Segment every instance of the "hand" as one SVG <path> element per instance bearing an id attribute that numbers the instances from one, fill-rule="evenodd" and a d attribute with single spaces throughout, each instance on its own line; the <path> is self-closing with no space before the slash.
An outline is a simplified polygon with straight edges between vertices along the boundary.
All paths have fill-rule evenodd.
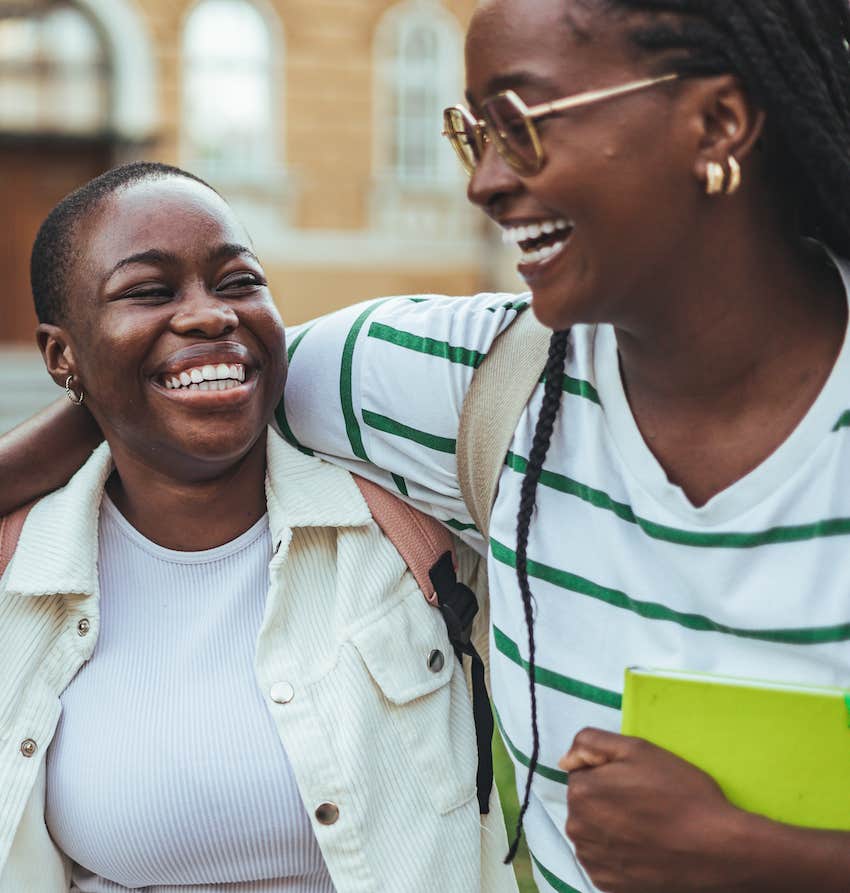
<path id="1" fill-rule="evenodd" d="M 689 891 L 724 893 L 747 889 L 749 870 L 746 849 L 731 846 L 741 811 L 731 805 L 712 778 L 686 761 L 643 740 L 587 728 L 577 735 L 568 753 L 559 762 L 560 767 L 570 773 L 568 789 L 569 816 L 565 831 L 575 846 L 579 859 L 596 886 L 607 893 L 685 893 Z"/>

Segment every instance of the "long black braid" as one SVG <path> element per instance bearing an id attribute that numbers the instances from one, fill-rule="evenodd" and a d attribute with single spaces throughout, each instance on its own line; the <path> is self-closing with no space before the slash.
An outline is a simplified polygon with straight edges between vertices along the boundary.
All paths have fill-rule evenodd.
<path id="1" fill-rule="evenodd" d="M 657 57 L 659 72 L 674 71 L 684 76 L 735 74 L 767 116 L 765 146 L 778 188 L 784 190 L 792 213 L 796 215 L 801 236 L 816 237 L 839 253 L 850 257 L 850 0 L 599 0 L 601 9 L 636 14 L 630 37 L 639 51 Z M 522 488 L 517 521 L 517 574 L 528 629 L 529 668 L 533 745 L 516 834 L 506 860 L 511 862 L 517 851 L 539 754 L 535 672 L 534 611 L 527 566 L 527 547 L 537 488 L 560 407 L 568 335 L 563 331 L 552 336 L 546 371 L 546 387 Z"/>
<path id="2" fill-rule="evenodd" d="M 532 779 L 539 755 L 539 738 L 535 676 L 534 605 L 528 576 L 527 551 L 530 527 L 535 505 L 537 488 L 563 395 L 563 378 L 569 333 L 565 331 L 554 333 L 550 341 L 548 358 L 545 370 L 545 384 L 543 400 L 534 435 L 527 468 L 521 487 L 520 506 L 517 521 L 516 570 L 523 603 L 528 635 L 528 670 L 530 685 L 532 732 L 533 743 L 523 800 L 517 823 L 515 836 L 505 860 L 510 863 L 515 856 L 521 839 L 523 821 L 529 804 Z"/>

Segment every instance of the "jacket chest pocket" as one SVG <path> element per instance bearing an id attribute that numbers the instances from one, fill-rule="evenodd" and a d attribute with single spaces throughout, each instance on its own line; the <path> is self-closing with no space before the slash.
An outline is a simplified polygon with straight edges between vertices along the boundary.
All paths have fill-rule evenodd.
<path id="1" fill-rule="evenodd" d="M 351 639 L 379 693 L 388 721 L 396 731 L 413 770 L 418 774 L 438 812 L 444 814 L 468 802 L 475 794 L 477 751 L 471 704 L 463 673 L 455 657 L 441 613 L 425 602 L 417 588 L 389 612 L 356 633 Z"/>

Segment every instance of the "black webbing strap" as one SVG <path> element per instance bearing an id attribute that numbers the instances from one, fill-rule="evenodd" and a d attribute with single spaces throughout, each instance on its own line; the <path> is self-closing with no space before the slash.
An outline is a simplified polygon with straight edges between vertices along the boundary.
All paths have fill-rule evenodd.
<path id="1" fill-rule="evenodd" d="M 471 641 L 472 622 L 478 611 L 477 599 L 471 590 L 457 580 L 451 553 L 447 551 L 430 570 L 429 575 L 437 595 L 438 606 L 446 622 L 449 638 L 458 659 L 462 663 L 464 654 L 471 659 L 472 697 L 478 756 L 478 766 L 476 783 L 480 814 L 489 814 L 489 803 L 493 782 L 492 738 L 494 729 L 494 722 L 485 680 L 485 668 L 482 660 Z"/>

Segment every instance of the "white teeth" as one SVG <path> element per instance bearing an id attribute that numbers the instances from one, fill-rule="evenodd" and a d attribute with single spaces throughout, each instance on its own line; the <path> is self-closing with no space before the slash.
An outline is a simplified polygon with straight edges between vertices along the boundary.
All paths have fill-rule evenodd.
<path id="1" fill-rule="evenodd" d="M 543 221 L 526 226 L 506 227 L 503 232 L 503 241 L 508 244 L 518 244 L 539 238 L 543 235 L 550 235 L 557 231 L 565 231 L 572 228 L 572 224 L 563 218 Z"/>
<path id="2" fill-rule="evenodd" d="M 227 390 L 237 386 L 246 380 L 246 371 L 244 365 L 220 363 L 216 365 L 210 364 L 181 371 L 178 375 L 163 375 L 163 382 L 166 388 L 171 389 L 187 388 L 191 390 Z"/>
<path id="3" fill-rule="evenodd" d="M 549 246 L 545 246 L 538 250 L 523 252 L 521 258 L 521 263 L 525 264 L 542 263 L 549 261 L 561 252 L 567 244 L 566 241 L 561 241 Z"/>

